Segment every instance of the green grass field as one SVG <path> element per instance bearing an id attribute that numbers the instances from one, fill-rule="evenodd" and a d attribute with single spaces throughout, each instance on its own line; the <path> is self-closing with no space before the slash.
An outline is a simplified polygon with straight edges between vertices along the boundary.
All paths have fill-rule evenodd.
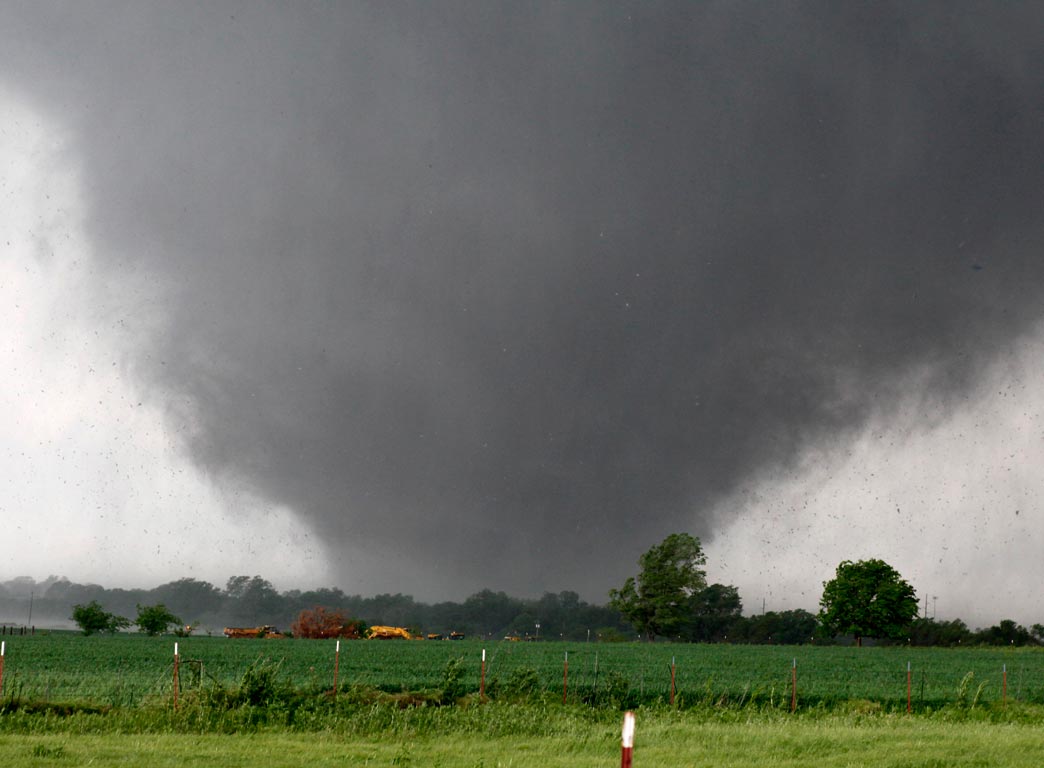
<path id="1" fill-rule="evenodd" d="M 469 641 L 342 641 L 339 668 L 340 686 L 360 685 L 390 692 L 436 688 L 443 684 L 448 661 L 462 659 L 460 684 L 465 691 L 478 691 L 482 649 L 487 650 L 486 680 L 490 694 L 527 674 L 543 691 L 562 693 L 564 658 L 569 657 L 569 700 L 628 708 L 669 698 L 671 661 L 675 660 L 677 698 L 681 707 L 710 702 L 732 705 L 789 702 L 792 666 L 796 660 L 799 704 L 804 707 L 867 699 L 888 708 L 906 708 L 908 662 L 911 668 L 911 699 L 918 710 L 960 703 L 997 701 L 1004 696 L 1003 670 L 1007 668 L 1007 698 L 1044 704 L 1044 649 L 965 649 L 801 647 L 672 644 L 488 643 Z M 174 639 L 130 635 L 85 637 L 71 632 L 8 638 L 2 696 L 45 701 L 83 701 L 111 707 L 133 707 L 171 694 Z M 334 642 L 302 640 L 231 640 L 221 637 L 192 637 L 179 640 L 181 691 L 187 692 L 209 683 L 236 684 L 252 664 L 265 659 L 283 683 L 297 689 L 318 690 L 333 685 Z"/>
<path id="2" fill-rule="evenodd" d="M 330 695 L 335 654 L 333 641 L 179 639 L 181 685 L 178 709 L 173 708 L 173 639 L 137 636 L 85 637 L 70 633 L 8 638 L 0 703 L 0 756 L 5 766 L 251 765 L 520 766 L 608 766 L 618 764 L 621 708 L 638 711 L 635 766 L 788 766 L 910 768 L 1039 766 L 1044 763 L 1044 651 L 1033 649 L 940 649 L 608 644 L 342 641 L 337 696 Z M 477 697 L 482 649 L 486 649 L 487 701 Z M 798 710 L 790 713 L 790 683 L 794 659 L 798 669 Z M 906 663 L 912 667 L 914 714 L 906 714 Z M 677 706 L 668 705 L 671 658 L 677 669 Z M 563 661 L 569 651 L 569 702 L 561 704 Z M 1008 668 L 1007 697 L 1003 696 L 1001 669 Z"/>
<path id="3" fill-rule="evenodd" d="M 0 755 L 8 768 L 54 765 L 133 766 L 200 766 L 288 768 L 292 766 L 438 766 L 582 768 L 619 765 L 619 729 L 604 723 L 583 724 L 570 719 L 555 735 L 533 736 L 457 732 L 347 736 L 335 733 L 169 734 L 0 734 Z M 649 714 L 640 711 L 634 756 L 634 766 L 698 766 L 702 768 L 762 768 L 766 763 L 781 768 L 951 768 L 1037 768 L 1044 763 L 1044 745 L 1038 726 L 937 722 L 920 718 L 883 718 L 870 724 L 836 719 L 823 720 L 757 718 L 753 721 L 732 723 L 708 722 L 664 712 Z"/>

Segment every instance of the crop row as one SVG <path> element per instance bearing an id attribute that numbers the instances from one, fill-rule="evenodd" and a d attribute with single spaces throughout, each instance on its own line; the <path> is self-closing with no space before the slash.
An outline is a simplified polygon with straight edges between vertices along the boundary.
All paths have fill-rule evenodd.
<path id="1" fill-rule="evenodd" d="M 796 675 L 799 700 L 805 703 L 862 699 L 894 704 L 906 701 L 908 681 L 914 705 L 933 705 L 956 701 L 961 697 L 985 701 L 1008 697 L 1044 703 L 1044 649 L 966 649 L 781 647 L 727 645 L 469 642 L 401 641 L 341 641 L 338 660 L 340 686 L 363 685 L 387 691 L 432 689 L 443 685 L 449 663 L 461 659 L 462 681 L 469 690 L 479 690 L 484 649 L 486 684 L 491 687 L 524 677 L 545 691 L 562 692 L 567 660 L 570 699 L 595 700 L 601 695 L 615 697 L 622 703 L 669 697 L 673 662 L 679 698 L 735 702 L 789 696 L 792 677 Z M 171 693 L 175 640 L 140 636 L 84 637 L 74 634 L 56 633 L 8 639 L 0 698 L 16 697 L 52 701 L 84 700 L 114 706 L 133 706 Z M 182 690 L 210 683 L 233 684 L 258 661 L 277 666 L 279 678 L 297 689 L 318 689 L 333 686 L 335 641 L 283 640 L 231 640 L 213 637 L 191 637 L 178 640 Z"/>

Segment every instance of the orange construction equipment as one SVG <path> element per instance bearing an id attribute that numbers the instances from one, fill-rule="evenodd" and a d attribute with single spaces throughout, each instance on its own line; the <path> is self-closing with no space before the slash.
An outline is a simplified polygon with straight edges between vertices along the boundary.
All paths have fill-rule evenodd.
<path id="1" fill-rule="evenodd" d="M 253 638 L 277 639 L 285 637 L 273 625 L 265 625 L 263 626 L 248 628 L 228 627 L 224 628 L 223 633 L 226 637 L 234 639 Z"/>
<path id="2" fill-rule="evenodd" d="M 369 639 L 413 639 L 413 637 L 407 629 L 401 627 L 383 626 L 371 626 L 369 630 Z"/>

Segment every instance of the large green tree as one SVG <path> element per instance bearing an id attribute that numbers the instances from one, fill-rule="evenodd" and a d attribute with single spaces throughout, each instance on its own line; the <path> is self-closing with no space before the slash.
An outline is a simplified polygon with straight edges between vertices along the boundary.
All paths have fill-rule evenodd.
<path id="1" fill-rule="evenodd" d="M 139 631 L 143 632 L 150 636 L 154 636 L 165 633 L 171 626 L 178 627 L 182 626 L 182 619 L 172 613 L 163 603 L 149 606 L 137 605 L 138 614 L 135 623 L 139 627 Z"/>
<path id="2" fill-rule="evenodd" d="M 736 586 L 713 583 L 690 598 L 688 616 L 681 636 L 686 640 L 700 642 L 719 642 L 730 634 L 730 629 L 742 615 L 742 603 Z"/>
<path id="3" fill-rule="evenodd" d="M 92 600 L 88 604 L 74 604 L 71 617 L 86 636 L 98 632 L 107 632 L 114 633 L 129 626 L 130 622 L 124 617 L 105 611 L 97 601 Z"/>
<path id="4" fill-rule="evenodd" d="M 224 593 L 227 600 L 226 609 L 235 620 L 249 625 L 266 623 L 274 624 L 284 616 L 287 602 L 268 580 L 256 575 L 252 577 L 244 576 L 234 576 L 228 579 Z"/>
<path id="5" fill-rule="evenodd" d="M 694 602 L 707 587 L 705 572 L 702 568 L 706 561 L 699 539 L 683 532 L 668 535 L 660 544 L 652 547 L 639 558 L 641 570 L 637 577 L 629 577 L 621 588 L 610 590 L 610 605 L 621 613 L 639 632 L 652 641 L 656 636 L 677 636 L 685 628 L 694 608 Z"/>
<path id="6" fill-rule="evenodd" d="M 819 621 L 825 632 L 831 636 L 852 635 L 860 646 L 864 637 L 879 638 L 899 638 L 908 630 L 917 615 L 918 603 L 914 590 L 891 565 L 878 558 L 856 562 L 844 561 L 838 565 L 835 578 L 824 583 L 824 589 L 820 602 Z"/>

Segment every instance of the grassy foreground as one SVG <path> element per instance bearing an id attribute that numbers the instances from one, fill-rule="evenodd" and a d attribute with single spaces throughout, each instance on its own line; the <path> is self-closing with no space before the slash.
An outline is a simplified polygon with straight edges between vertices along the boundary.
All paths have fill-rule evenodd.
<path id="1" fill-rule="evenodd" d="M 459 733 L 354 737 L 329 733 L 295 734 L 262 732 L 247 734 L 73 734 L 65 733 L 0 735 L 0 755 L 6 768 L 52 765 L 129 766 L 208 766 L 237 767 L 328 766 L 527 766 L 556 767 L 613 766 L 619 763 L 618 729 L 602 722 L 579 730 L 574 722 L 565 733 L 528 737 Z M 1044 763 L 1044 744 L 1038 727 L 1025 724 L 1000 725 L 981 722 L 943 722 L 894 716 L 876 717 L 861 721 L 840 718 L 814 719 L 758 718 L 749 722 L 709 722 L 674 713 L 639 713 L 634 766 L 692 766 L 724 768 L 800 767 L 833 768 L 938 768 L 960 766 L 1036 768 Z"/>
<path id="2" fill-rule="evenodd" d="M 971 649 L 758 648 L 735 646 L 581 646 L 562 644 L 496 644 L 488 649 L 486 701 L 476 692 L 482 643 L 357 643 L 344 648 L 337 694 L 331 693 L 331 643 L 304 641 L 244 643 L 209 637 L 184 640 L 179 707 L 173 708 L 171 641 L 144 637 L 92 638 L 53 635 L 11 642 L 0 703 L 0 766 L 300 766 L 614 766 L 619 764 L 621 708 L 637 709 L 636 766 L 875 768 L 1014 767 L 1044 766 L 1044 653 Z M 676 707 L 668 705 L 668 663 L 676 659 L 680 672 Z M 795 661 L 799 672 L 797 713 L 790 713 L 790 675 Z M 906 714 L 907 664 L 921 671 L 913 679 L 912 714 Z M 569 650 L 569 700 L 562 704 L 562 667 Z"/>

